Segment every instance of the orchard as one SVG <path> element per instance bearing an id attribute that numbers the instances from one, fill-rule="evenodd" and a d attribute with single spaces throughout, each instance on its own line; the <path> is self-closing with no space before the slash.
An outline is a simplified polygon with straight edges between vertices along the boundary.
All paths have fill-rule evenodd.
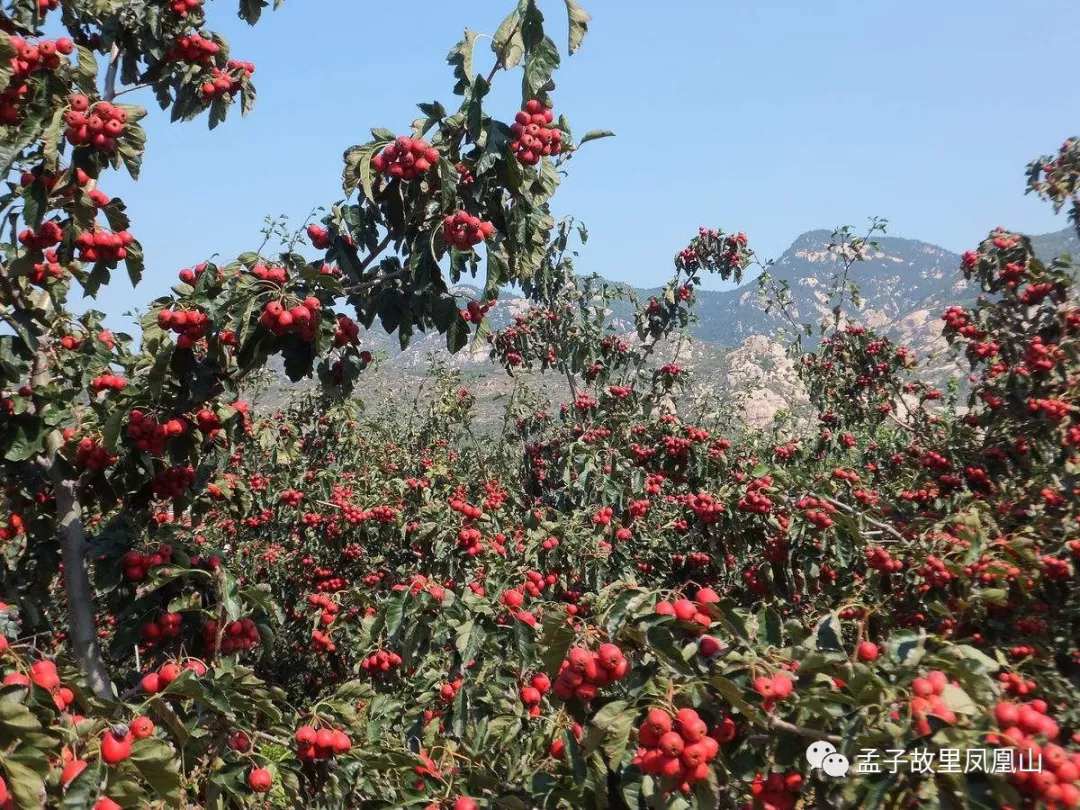
<path id="1" fill-rule="evenodd" d="M 4 487 L 0 511 L 0 808 L 384 808 L 545 810 L 1080 807 L 1080 484 L 1080 320 L 1070 259 L 1038 260 L 1026 236 L 997 227 L 955 269 L 980 294 L 941 313 L 943 334 L 970 367 L 970 379 L 946 392 L 922 377 L 915 353 L 839 314 L 808 346 L 791 346 L 810 403 L 805 413 L 760 432 L 690 418 L 688 372 L 656 351 L 692 319 L 696 291 L 707 273 L 740 283 L 755 261 L 745 234 L 703 228 L 678 252 L 664 293 L 636 305 L 636 334 L 617 333 L 606 316 L 617 290 L 574 272 L 573 257 L 586 229 L 552 216 L 550 202 L 582 145 L 611 133 L 574 134 L 559 106 L 553 74 L 583 43 L 591 19 L 574 0 L 565 0 L 569 42 L 552 41 L 536 0 L 519 0 L 491 37 L 468 32 L 449 54 L 455 104 L 420 103 L 420 117 L 394 131 L 379 129 L 344 153 L 343 198 L 280 245 L 178 269 L 172 292 L 149 303 L 135 336 L 105 329 L 103 313 L 71 307 L 124 272 L 137 283 L 145 266 L 136 213 L 107 191 L 117 171 L 136 177 L 148 139 L 126 91 L 142 88 L 173 121 L 219 121 L 254 104 L 256 65 L 234 58 L 201 0 L 6 0 L 0 19 L 0 152 L 6 183 L 0 249 L 0 426 Z M 507 402 L 504 432 L 475 432 L 476 401 L 455 373 L 436 368 L 417 408 L 384 404 L 365 385 L 371 327 L 410 338 L 436 331 L 452 353 L 479 344 L 511 376 L 528 368 L 566 380 L 566 401 L 549 406 L 521 384 Z M 1080 141 L 1028 166 L 1029 189 L 1077 217 Z M 983 751 L 998 768 L 854 771 L 865 749 L 903 754 Z M 276 412 L 251 405 L 250 382 L 275 357 L 291 379 L 319 382 Z M 533 306 L 497 329 L 490 318 L 506 285 L 521 288 Z M 825 743 L 852 764 L 846 779 L 812 766 L 806 749 Z M 521 81 L 520 105 L 494 110 L 487 97 L 494 81 Z M 256 25 L 269 2 L 240 0 L 240 17 Z M 482 295 L 465 301 L 456 284 L 476 279 Z"/>

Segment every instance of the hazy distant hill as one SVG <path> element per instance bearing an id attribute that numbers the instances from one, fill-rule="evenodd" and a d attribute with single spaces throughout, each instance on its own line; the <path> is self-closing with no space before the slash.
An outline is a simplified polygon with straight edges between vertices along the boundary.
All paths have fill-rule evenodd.
<path id="1" fill-rule="evenodd" d="M 697 372 L 703 386 L 722 396 L 738 390 L 751 405 L 751 420 L 760 424 L 797 395 L 793 374 L 777 340 L 785 322 L 778 314 L 767 314 L 761 306 L 757 280 L 751 280 L 730 291 L 699 291 L 697 310 L 699 321 L 690 328 L 693 344 L 668 347 L 669 354 L 678 353 L 679 362 Z M 853 265 L 851 275 L 863 298 L 861 309 L 847 308 L 847 315 L 912 347 L 941 378 L 960 371 L 949 356 L 941 336 L 940 314 L 947 305 L 969 301 L 974 295 L 959 273 L 960 256 L 940 247 L 913 239 L 882 237 L 876 240 L 880 250 Z M 507 375 L 488 361 L 486 345 L 451 356 L 446 353 L 441 335 L 418 336 L 404 353 L 398 348 L 396 336 L 388 336 L 377 326 L 361 337 L 366 347 L 385 354 L 385 359 L 364 387 L 367 399 L 390 395 L 410 396 L 427 366 L 427 358 L 433 351 L 467 374 L 469 386 L 486 406 L 487 416 L 494 416 L 493 400 L 513 385 Z M 813 324 L 830 315 L 829 289 L 842 264 L 836 253 L 828 250 L 831 232 L 817 229 L 800 235 L 770 268 L 775 281 L 786 281 L 791 289 L 794 316 L 799 321 Z M 1044 261 L 1068 253 L 1080 258 L 1080 240 L 1072 228 L 1032 237 L 1037 253 Z M 530 306 L 524 298 L 504 294 L 491 315 L 496 329 Z M 556 400 L 566 397 L 565 383 L 549 374 L 548 378 L 530 377 Z M 611 315 L 617 328 L 632 329 L 627 310 L 618 309 Z M 272 401 L 288 393 L 275 387 L 267 395 Z M 642 299 L 659 290 L 636 289 Z M 479 291 L 463 287 L 462 292 L 474 295 Z"/>

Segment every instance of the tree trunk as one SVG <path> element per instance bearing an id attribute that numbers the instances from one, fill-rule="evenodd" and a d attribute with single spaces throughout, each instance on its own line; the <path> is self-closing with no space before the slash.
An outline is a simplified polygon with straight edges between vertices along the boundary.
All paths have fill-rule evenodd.
<path id="1" fill-rule="evenodd" d="M 112 683 L 101 653 L 94 619 L 95 611 L 87 561 L 87 544 L 83 527 L 81 508 L 77 495 L 76 481 L 65 476 L 57 461 L 56 454 L 59 432 L 50 435 L 49 458 L 56 502 L 57 520 L 61 544 L 64 583 L 69 619 L 68 640 L 75 659 L 88 678 L 93 692 L 100 698 L 111 699 L 115 697 Z"/>

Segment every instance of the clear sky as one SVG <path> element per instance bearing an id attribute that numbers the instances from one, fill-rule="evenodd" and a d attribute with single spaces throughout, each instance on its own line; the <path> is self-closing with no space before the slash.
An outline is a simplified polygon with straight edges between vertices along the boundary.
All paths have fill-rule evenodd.
<path id="1" fill-rule="evenodd" d="M 1071 77 L 1080 20 L 1072 0 L 580 0 L 593 19 L 585 45 L 557 74 L 556 112 L 566 112 L 577 137 L 589 129 L 612 129 L 618 137 L 589 144 L 570 163 L 571 174 L 556 197 L 557 214 L 574 214 L 591 229 L 578 269 L 650 287 L 666 279 L 673 254 L 703 225 L 747 232 L 758 254 L 775 258 L 803 231 L 887 216 L 891 234 L 922 239 L 958 251 L 974 246 L 997 223 L 1033 233 L 1059 229 L 1067 222 L 1024 191 L 1024 164 L 1080 131 L 1080 87 Z M 211 26 L 231 40 L 233 58 L 255 62 L 258 103 L 249 118 L 234 117 L 211 133 L 204 120 L 171 126 L 155 105 L 147 125 L 149 142 L 141 180 L 134 184 L 110 174 L 101 187 L 128 200 L 135 234 L 147 251 L 147 275 L 136 293 L 124 281 L 103 294 L 96 306 L 115 315 L 165 292 L 180 269 L 216 253 L 228 259 L 258 246 L 263 216 L 285 214 L 300 221 L 313 207 L 340 199 L 341 152 L 379 126 L 405 131 L 421 100 L 455 101 L 446 55 L 466 27 L 491 34 L 513 0 L 402 3 L 349 0 L 290 0 L 252 29 L 235 18 L 235 0 L 207 3 Z M 560 0 L 541 0 L 555 39 L 565 48 L 565 11 Z M 519 71 L 493 96 L 510 119 L 520 90 Z M 476 66 L 487 65 L 492 54 L 481 40 Z M 131 103 L 155 104 L 146 93 L 126 96 Z"/>

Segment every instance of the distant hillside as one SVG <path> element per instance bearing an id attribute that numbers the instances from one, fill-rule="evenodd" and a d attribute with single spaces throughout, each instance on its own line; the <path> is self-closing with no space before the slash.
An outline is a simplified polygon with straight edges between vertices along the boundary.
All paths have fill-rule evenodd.
<path id="1" fill-rule="evenodd" d="M 698 291 L 697 322 L 689 329 L 694 343 L 668 346 L 666 352 L 697 373 L 704 390 L 721 398 L 739 392 L 753 423 L 767 423 L 774 411 L 798 397 L 794 375 L 777 341 L 786 322 L 778 313 L 768 314 L 762 308 L 756 279 L 728 291 Z M 846 315 L 913 348 L 927 362 L 931 374 L 944 378 L 963 371 L 953 361 L 941 336 L 940 313 L 950 304 L 967 302 L 975 296 L 959 273 L 960 256 L 943 248 L 913 239 L 883 237 L 876 239 L 879 251 L 852 265 L 851 278 L 862 295 L 862 308 L 847 307 Z M 496 416 L 495 398 L 511 389 L 514 381 L 489 362 L 486 344 L 449 357 L 440 335 L 419 335 L 405 351 L 400 350 L 396 336 L 387 335 L 377 325 L 361 337 L 366 347 L 386 357 L 366 384 L 365 399 L 387 395 L 412 396 L 426 368 L 429 355 L 434 353 L 465 373 L 488 418 Z M 828 249 L 832 232 L 819 229 L 801 234 L 769 269 L 776 281 L 789 283 L 795 320 L 814 324 L 831 315 L 828 293 L 842 265 L 839 257 Z M 1080 258 L 1080 238 L 1072 228 L 1033 237 L 1036 253 L 1045 261 L 1067 253 Z M 504 294 L 490 316 L 496 329 L 531 306 L 525 298 Z M 552 375 L 530 375 L 530 379 L 556 401 L 566 398 L 565 383 Z M 632 329 L 628 309 L 619 307 L 611 314 L 616 328 Z M 262 399 L 277 401 L 289 391 L 274 385 Z M 642 299 L 658 293 L 659 289 L 635 289 Z M 460 292 L 475 297 L 480 291 L 466 286 Z"/>

